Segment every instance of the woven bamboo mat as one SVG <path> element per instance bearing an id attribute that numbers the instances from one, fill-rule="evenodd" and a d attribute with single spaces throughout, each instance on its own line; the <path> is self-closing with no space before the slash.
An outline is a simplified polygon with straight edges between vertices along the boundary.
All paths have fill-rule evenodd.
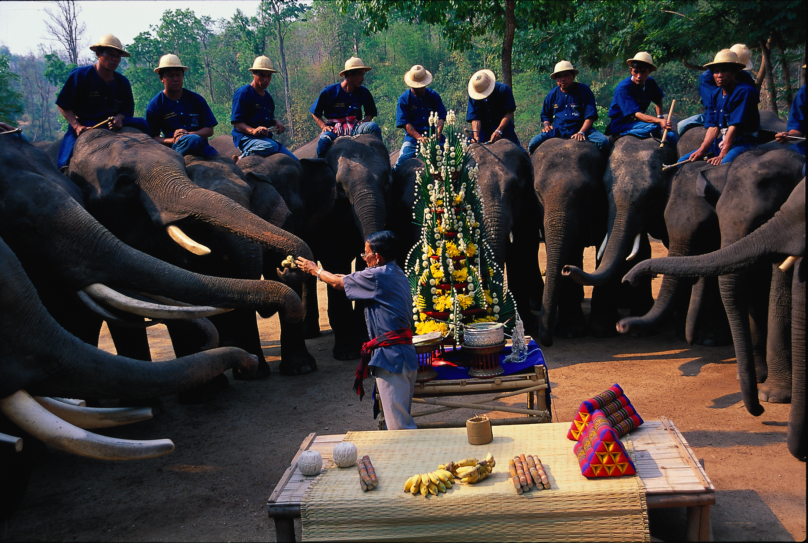
<path id="1" fill-rule="evenodd" d="M 361 491 L 356 468 L 340 469 L 330 462 L 308 489 L 301 503 L 303 539 L 311 541 L 358 540 L 421 541 L 439 539 L 443 541 L 650 541 L 644 486 L 637 476 L 588 480 L 582 476 L 573 449 L 573 442 L 566 439 L 568 424 L 494 426 L 494 441 L 487 445 L 473 446 L 468 443 L 465 428 L 408 431 L 349 432 L 344 440 L 356 443 L 360 457 L 368 453 L 376 470 L 380 486 L 369 492 Z M 403 493 L 403 484 L 411 475 L 435 470 L 438 464 L 469 457 L 484 458 L 490 451 L 498 464 L 487 479 L 474 485 L 457 484 L 446 493 L 426 498 Z M 537 454 L 542 461 L 552 488 L 517 495 L 508 479 L 508 459 L 519 453 Z"/>

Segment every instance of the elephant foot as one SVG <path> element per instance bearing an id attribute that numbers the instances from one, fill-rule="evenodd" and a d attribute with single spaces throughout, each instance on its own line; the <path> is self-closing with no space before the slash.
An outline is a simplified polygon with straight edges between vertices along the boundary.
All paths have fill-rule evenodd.
<path id="1" fill-rule="evenodd" d="M 359 360 L 361 353 L 361 348 L 359 347 L 344 346 L 340 347 L 335 346 L 333 350 L 333 357 L 337 360 L 344 361 Z"/>
<path id="2" fill-rule="evenodd" d="M 229 379 L 223 373 L 200 386 L 178 393 L 178 402 L 181 404 L 200 404 L 214 399 L 218 394 L 229 386 Z"/>
<path id="3" fill-rule="evenodd" d="M 791 398 L 792 390 L 791 383 L 776 383 L 769 380 L 758 387 L 758 396 L 760 401 L 771 403 L 791 403 Z"/>
<path id="4" fill-rule="evenodd" d="M 605 338 L 612 337 L 618 334 L 616 327 L 616 324 L 618 320 L 616 313 L 614 318 L 594 317 L 590 319 L 589 331 L 592 336 L 598 338 Z"/>
<path id="5" fill-rule="evenodd" d="M 305 321 L 304 335 L 304 339 L 312 339 L 317 338 L 321 336 L 321 332 L 320 330 L 319 323 L 315 323 L 311 324 Z"/>
<path id="6" fill-rule="evenodd" d="M 317 366 L 315 358 L 309 353 L 306 350 L 301 353 L 287 356 L 282 356 L 282 360 L 279 369 L 280 374 L 285 376 L 300 375 L 311 373 L 317 370 Z"/>
<path id="7" fill-rule="evenodd" d="M 587 335 L 588 329 L 583 312 L 579 307 L 566 314 L 560 310 L 559 317 L 554 329 L 554 336 L 571 339 L 583 337 Z"/>
<path id="8" fill-rule="evenodd" d="M 233 378 L 237 380 L 262 380 L 270 377 L 271 372 L 268 363 L 264 360 L 259 360 L 258 367 L 254 375 L 250 375 L 245 372 L 243 372 L 237 368 L 233 368 Z"/>
<path id="9" fill-rule="evenodd" d="M 711 347 L 724 346 L 732 344 L 732 340 L 731 331 L 727 327 L 715 329 L 706 328 L 699 329 L 694 340 L 694 344 Z"/>
<path id="10" fill-rule="evenodd" d="M 636 327 L 629 331 L 629 336 L 638 338 L 641 337 L 648 337 L 656 334 L 658 330 L 651 328 Z"/>
<path id="11" fill-rule="evenodd" d="M 755 367 L 756 377 L 757 383 L 763 383 L 767 381 L 768 373 L 768 367 L 765 362 L 766 361 L 758 362 L 757 359 L 755 363 Z"/>

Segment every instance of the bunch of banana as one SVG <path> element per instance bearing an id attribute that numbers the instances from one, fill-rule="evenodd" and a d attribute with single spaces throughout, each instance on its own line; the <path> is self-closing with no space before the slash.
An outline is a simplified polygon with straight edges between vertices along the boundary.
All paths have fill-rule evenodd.
<path id="1" fill-rule="evenodd" d="M 447 489 L 452 487 L 452 483 L 454 480 L 454 475 L 448 471 L 440 469 L 429 473 L 417 474 L 406 480 L 404 487 L 404 492 L 409 492 L 414 495 L 420 494 L 426 498 L 429 494 L 436 495 L 440 492 L 446 492 Z"/>
<path id="2" fill-rule="evenodd" d="M 475 458 L 467 458 L 457 462 L 450 462 L 438 466 L 439 470 L 443 469 L 451 473 L 456 477 L 459 478 L 461 483 L 467 483 L 472 484 L 481 481 L 492 471 L 496 464 L 496 462 L 492 454 L 489 452 L 484 460 L 478 460 Z"/>
<path id="3" fill-rule="evenodd" d="M 282 267 L 296 269 L 297 267 L 293 256 L 292 255 L 288 255 L 282 262 Z"/>

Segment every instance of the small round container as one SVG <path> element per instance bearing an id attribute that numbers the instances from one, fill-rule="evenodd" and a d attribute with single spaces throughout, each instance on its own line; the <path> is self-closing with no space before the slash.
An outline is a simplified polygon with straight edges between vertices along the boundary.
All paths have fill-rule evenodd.
<path id="1" fill-rule="evenodd" d="M 485 347 L 498 345 L 504 342 L 504 327 L 502 323 L 488 322 L 484 323 L 474 323 L 465 326 L 463 344 L 473 347 Z"/>
<path id="2" fill-rule="evenodd" d="M 478 415 L 466 421 L 468 440 L 471 445 L 483 445 L 492 442 L 493 437 L 490 419 L 484 415 Z"/>

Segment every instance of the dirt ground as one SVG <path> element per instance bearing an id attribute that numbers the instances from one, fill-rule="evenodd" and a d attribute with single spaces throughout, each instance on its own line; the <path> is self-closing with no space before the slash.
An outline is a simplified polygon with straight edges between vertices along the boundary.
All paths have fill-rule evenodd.
<path id="1" fill-rule="evenodd" d="M 267 516 L 266 500 L 308 433 L 332 434 L 355 430 L 375 430 L 370 401 L 359 402 L 351 387 L 356 362 L 338 362 L 331 357 L 333 338 L 322 310 L 322 337 L 307 342 L 310 352 L 317 357 L 318 372 L 300 377 L 281 377 L 277 372 L 280 351 L 277 318 L 259 320 L 265 353 L 275 373 L 266 381 L 235 381 L 215 399 L 203 405 L 180 405 L 174 397 L 163 398 L 163 411 L 151 420 L 103 433 L 131 439 L 172 438 L 177 450 L 165 457 L 142 461 L 114 463 L 80 458 L 50 448 L 33 474 L 21 509 L 1 527 L 0 536 L 3 540 L 226 541 L 275 540 L 274 526 Z M 553 422 L 570 422 L 579 403 L 618 381 L 646 421 L 664 416 L 675 422 L 698 457 L 704 459 L 706 471 L 718 491 L 711 518 L 715 541 L 806 539 L 806 465 L 789 456 L 785 442 L 789 405 L 766 404 L 763 415 L 755 419 L 744 410 L 737 382 L 733 347 L 690 347 L 668 327 L 652 337 L 640 338 L 624 336 L 607 339 L 556 340 L 555 346 L 543 350 L 551 374 Z M 665 540 L 684 539 L 685 509 L 650 510 L 652 536 Z M 174 358 L 165 329 L 150 328 L 154 360 Z M 470 413 L 432 415 L 419 420 L 444 420 Z M 102 348 L 115 351 L 107 335 L 102 337 Z M 592 251 L 590 247 L 584 267 L 592 269 Z M 520 395 L 502 401 L 515 404 L 524 401 Z M 662 257 L 666 249 L 655 243 L 654 252 Z"/>

